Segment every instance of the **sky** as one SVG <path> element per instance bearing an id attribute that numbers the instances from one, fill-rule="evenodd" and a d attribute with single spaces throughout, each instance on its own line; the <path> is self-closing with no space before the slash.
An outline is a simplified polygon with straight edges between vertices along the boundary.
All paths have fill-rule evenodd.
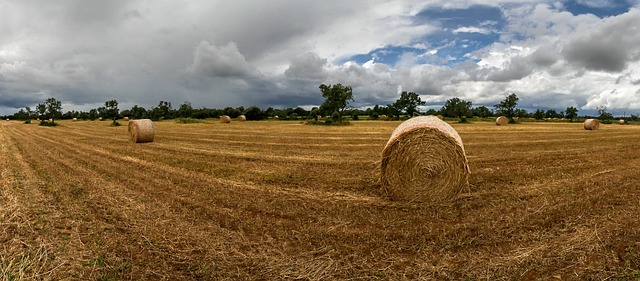
<path id="1" fill-rule="evenodd" d="M 350 105 L 360 108 L 394 103 L 402 91 L 416 92 L 427 105 L 423 109 L 440 108 L 446 100 L 456 97 L 491 108 L 513 92 L 519 97 L 519 108 L 563 111 L 570 106 L 578 107 L 580 114 L 593 114 L 595 109 L 602 106 L 615 115 L 640 114 L 640 0 L 552 0 L 548 1 L 508 0 L 394 0 L 319 0 L 202 0 L 180 1 L 158 0 L 24 0 L 18 1 L 0 0 L 0 115 L 12 114 L 27 106 L 33 108 L 51 96 L 62 102 L 63 111 L 84 110 L 104 106 L 105 101 L 116 99 L 121 110 L 137 105 L 150 108 L 168 100 L 176 108 L 187 100 L 194 107 L 218 108 L 256 105 L 263 108 L 306 107 L 319 106 L 323 101 L 318 85 L 339 83 L 353 87 L 355 101 Z"/>

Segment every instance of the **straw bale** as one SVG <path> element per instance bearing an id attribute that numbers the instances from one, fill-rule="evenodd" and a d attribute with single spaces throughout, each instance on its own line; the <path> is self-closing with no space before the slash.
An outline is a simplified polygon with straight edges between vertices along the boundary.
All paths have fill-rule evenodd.
<path id="1" fill-rule="evenodd" d="M 503 116 L 499 116 L 498 118 L 497 116 L 496 122 L 495 120 L 496 124 L 496 125 L 500 126 L 503 125 L 507 125 L 509 123 L 509 119 L 507 117 Z"/>
<path id="2" fill-rule="evenodd" d="M 231 118 L 227 115 L 222 115 L 220 118 L 220 122 L 223 123 L 229 123 L 231 122 Z"/>
<path id="3" fill-rule="evenodd" d="M 153 142 L 155 133 L 155 128 L 153 122 L 149 119 L 140 119 L 138 120 L 131 120 L 128 124 L 128 130 L 130 141 L 134 143 Z"/>
<path id="4" fill-rule="evenodd" d="M 584 123 L 584 129 L 587 130 L 595 130 L 599 129 L 599 125 L 600 125 L 598 120 L 594 119 L 586 119 Z"/>
<path id="5" fill-rule="evenodd" d="M 381 171 L 380 182 L 385 192 L 394 199 L 425 202 L 441 202 L 453 199 L 468 185 L 469 168 L 462 141 L 455 129 L 445 122 L 434 116 L 420 116 L 408 120 L 400 124 L 394 131 L 382 152 Z"/>

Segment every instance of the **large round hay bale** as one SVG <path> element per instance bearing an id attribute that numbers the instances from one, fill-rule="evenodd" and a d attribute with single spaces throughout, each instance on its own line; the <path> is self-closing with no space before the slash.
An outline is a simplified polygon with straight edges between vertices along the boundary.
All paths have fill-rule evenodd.
<path id="1" fill-rule="evenodd" d="M 507 117 L 503 116 L 499 116 L 498 118 L 497 116 L 495 123 L 496 121 L 496 125 L 500 126 L 503 125 L 507 125 L 509 123 L 509 119 Z"/>
<path id="2" fill-rule="evenodd" d="M 140 119 L 138 120 L 133 120 L 129 121 L 128 126 L 128 132 L 130 137 L 130 141 L 134 143 L 153 142 L 155 133 L 155 128 L 153 122 L 149 119 Z"/>
<path id="3" fill-rule="evenodd" d="M 620 119 L 618 123 L 621 125 L 624 125 L 625 124 L 625 120 L 621 119 Z"/>
<path id="4" fill-rule="evenodd" d="M 229 123 L 231 122 L 231 118 L 227 115 L 222 115 L 220 118 L 220 122 L 223 123 Z"/>
<path id="5" fill-rule="evenodd" d="M 449 200 L 457 196 L 468 184 L 469 169 L 462 141 L 455 129 L 445 122 L 434 116 L 420 116 L 408 120 L 400 124 L 393 132 L 387 144 L 382 152 L 381 175 L 380 181 L 385 191 L 394 199 L 427 202 L 440 202 Z"/>
<path id="6" fill-rule="evenodd" d="M 599 121 L 595 119 L 586 119 L 584 123 L 584 129 L 587 130 L 595 130 L 599 129 Z"/>
<path id="7" fill-rule="evenodd" d="M 246 121 L 247 119 L 245 115 L 241 115 L 237 117 L 237 120 L 240 121 Z"/>

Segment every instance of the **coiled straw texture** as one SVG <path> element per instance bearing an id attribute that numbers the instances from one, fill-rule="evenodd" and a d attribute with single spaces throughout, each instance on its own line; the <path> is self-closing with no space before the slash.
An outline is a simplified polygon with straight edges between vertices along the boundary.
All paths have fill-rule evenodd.
<path id="1" fill-rule="evenodd" d="M 454 198 L 468 186 L 469 168 L 462 141 L 455 129 L 445 122 L 433 116 L 420 116 L 408 120 L 402 123 L 395 129 L 382 153 L 380 181 L 384 190 L 394 199 L 431 203 L 448 201 Z"/>
<path id="2" fill-rule="evenodd" d="M 130 120 L 128 124 L 128 131 L 131 142 L 136 143 L 153 142 L 155 133 L 155 128 L 153 122 L 149 119 L 141 119 L 139 120 Z"/>

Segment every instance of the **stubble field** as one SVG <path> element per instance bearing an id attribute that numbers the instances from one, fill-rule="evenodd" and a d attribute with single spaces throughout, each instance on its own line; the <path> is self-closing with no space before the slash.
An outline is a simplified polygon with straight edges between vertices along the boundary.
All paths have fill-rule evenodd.
<path id="1" fill-rule="evenodd" d="M 62 121 L 58 127 L 44 127 L 12 121 L 0 121 L 0 271 L 2 280 L 39 279 L 164 280 L 272 280 L 276 279 L 329 280 L 337 279 L 390 280 L 442 279 L 531 280 L 635 279 L 640 277 L 640 126 L 602 125 L 600 130 L 585 131 L 580 123 L 529 123 L 498 127 L 491 123 L 452 124 L 463 139 L 471 170 L 470 187 L 455 201 L 434 205 L 389 200 L 382 195 L 378 183 L 380 153 L 398 122 L 360 121 L 344 127 L 307 126 L 294 122 L 234 122 L 225 125 L 211 119 L 205 123 L 180 124 L 170 121 L 156 122 L 156 138 L 153 143 L 129 144 L 126 126 L 108 127 L 108 122 Z"/>

